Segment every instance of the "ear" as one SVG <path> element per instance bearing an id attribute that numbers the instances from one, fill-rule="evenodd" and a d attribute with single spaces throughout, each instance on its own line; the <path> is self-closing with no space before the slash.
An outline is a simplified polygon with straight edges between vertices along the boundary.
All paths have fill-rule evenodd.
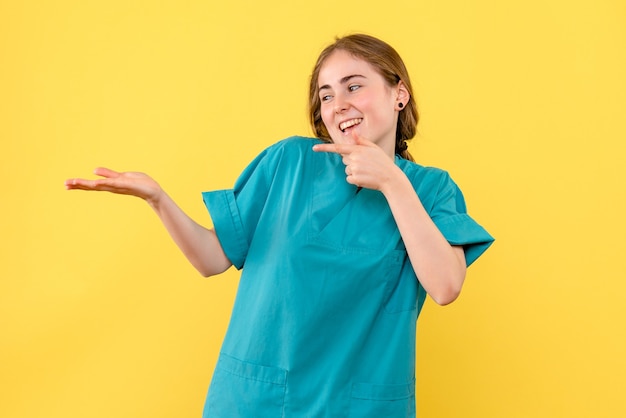
<path id="1" fill-rule="evenodd" d="M 410 99 L 410 94 L 406 86 L 402 80 L 400 80 L 396 86 L 395 88 L 396 98 L 396 106 L 400 109 L 401 109 L 406 106 Z M 401 102 L 403 106 L 398 106 Z"/>

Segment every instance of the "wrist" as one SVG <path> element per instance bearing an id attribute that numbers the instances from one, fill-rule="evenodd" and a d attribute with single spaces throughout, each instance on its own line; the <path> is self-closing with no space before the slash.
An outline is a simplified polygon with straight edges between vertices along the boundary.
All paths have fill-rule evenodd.
<path id="1" fill-rule="evenodd" d="M 390 175 L 386 181 L 382 185 L 380 189 L 381 193 L 388 199 L 399 193 L 402 195 L 408 190 L 413 191 L 413 188 L 410 182 L 402 170 L 398 167 L 394 165 L 394 167 Z"/>
<path id="2" fill-rule="evenodd" d="M 150 195 L 145 197 L 144 199 L 154 210 L 158 212 L 166 195 L 164 191 L 159 187 L 154 193 Z"/>

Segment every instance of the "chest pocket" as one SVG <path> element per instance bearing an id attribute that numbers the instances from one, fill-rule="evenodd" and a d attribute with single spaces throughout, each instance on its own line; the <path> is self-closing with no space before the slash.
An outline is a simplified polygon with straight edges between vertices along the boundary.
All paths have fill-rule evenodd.
<path id="1" fill-rule="evenodd" d="M 373 303 L 387 307 L 389 312 L 408 309 L 404 306 L 396 306 L 401 302 L 392 295 L 397 288 L 406 256 L 399 231 L 385 197 L 378 191 L 363 189 L 357 193 L 356 188 L 342 180 L 344 184 L 334 188 L 335 194 L 329 197 L 324 190 L 314 190 L 309 218 L 308 241 L 313 246 L 308 248 L 318 252 L 319 265 L 314 267 L 320 273 L 320 277 L 329 277 L 334 278 L 332 288 L 340 294 L 345 291 L 354 296 L 351 300 L 367 298 Z"/>
<path id="2" fill-rule="evenodd" d="M 399 232 L 388 204 L 382 193 L 373 190 L 363 189 L 357 192 L 355 187 L 346 183 L 340 187 L 336 187 L 336 193 L 329 199 L 324 193 L 315 193 L 311 199 L 310 214 L 309 236 L 315 241 L 352 252 L 391 252 L 397 248 L 403 248 Z"/>
<path id="3" fill-rule="evenodd" d="M 387 202 L 382 193 L 373 190 L 363 189 L 356 193 L 356 188 L 346 183 L 337 189 L 337 195 L 324 206 L 324 202 L 315 202 L 316 195 L 313 196 L 313 210 L 310 216 L 310 240 L 325 247 L 329 250 L 349 256 L 363 255 L 360 261 L 355 258 L 352 264 L 344 267 L 356 270 L 368 264 L 371 272 L 377 270 L 383 273 L 378 276 L 386 281 L 384 305 L 385 312 L 392 314 L 416 310 L 425 297 L 425 291 L 416 279 L 397 226 Z"/>

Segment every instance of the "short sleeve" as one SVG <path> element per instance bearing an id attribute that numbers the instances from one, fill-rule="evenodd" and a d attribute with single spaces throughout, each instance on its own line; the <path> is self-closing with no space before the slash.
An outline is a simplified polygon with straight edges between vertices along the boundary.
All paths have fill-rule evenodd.
<path id="1" fill-rule="evenodd" d="M 281 154 L 270 147 L 255 158 L 242 173 L 237 180 L 233 189 L 211 191 L 202 193 L 204 203 L 210 213 L 216 233 L 225 254 L 235 267 L 239 270 L 243 267 L 249 247 L 266 204 L 277 164 Z"/>
<path id="2" fill-rule="evenodd" d="M 439 187 L 430 215 L 433 221 L 444 236 L 451 245 L 463 246 L 465 253 L 467 267 L 471 264 L 493 243 L 494 239 L 486 230 L 467 214 L 466 204 L 463 195 L 461 191 L 448 174 L 444 172 Z"/>

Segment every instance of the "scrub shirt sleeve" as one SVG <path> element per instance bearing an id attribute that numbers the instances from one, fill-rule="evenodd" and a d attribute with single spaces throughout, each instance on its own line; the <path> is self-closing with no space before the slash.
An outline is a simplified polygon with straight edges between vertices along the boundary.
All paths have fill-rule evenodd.
<path id="1" fill-rule="evenodd" d="M 266 204 L 271 184 L 280 155 L 274 148 L 270 147 L 257 156 L 242 173 L 236 182 L 233 189 L 212 191 L 202 193 L 204 203 L 210 213 L 217 236 L 227 257 L 237 269 L 241 269 L 244 264 L 252 238 L 255 232 L 262 212 Z"/>
<path id="2" fill-rule="evenodd" d="M 465 253 L 467 267 L 473 263 L 492 243 L 494 239 L 488 232 L 468 215 L 464 198 L 461 191 L 447 173 L 444 173 L 442 180 L 440 183 L 436 198 L 430 215 L 433 221 L 441 232 L 451 245 L 463 246 Z"/>

